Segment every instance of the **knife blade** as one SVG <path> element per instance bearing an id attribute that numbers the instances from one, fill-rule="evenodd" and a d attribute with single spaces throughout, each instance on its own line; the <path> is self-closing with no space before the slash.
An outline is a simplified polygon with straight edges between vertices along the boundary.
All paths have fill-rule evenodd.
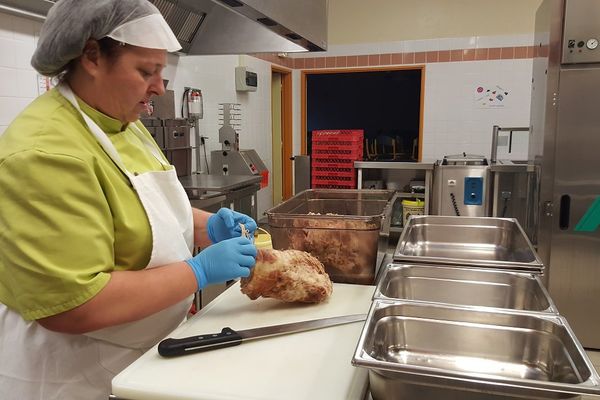
<path id="1" fill-rule="evenodd" d="M 205 334 L 192 336 L 178 339 L 170 338 L 165 339 L 159 343 L 158 348 L 159 354 L 164 357 L 172 357 L 228 347 L 235 346 L 247 341 L 282 335 L 295 333 L 356 322 L 364 321 L 366 318 L 366 314 L 353 314 L 344 316 L 325 318 L 275 325 L 236 331 L 228 327 L 223 328 L 220 333 Z"/>

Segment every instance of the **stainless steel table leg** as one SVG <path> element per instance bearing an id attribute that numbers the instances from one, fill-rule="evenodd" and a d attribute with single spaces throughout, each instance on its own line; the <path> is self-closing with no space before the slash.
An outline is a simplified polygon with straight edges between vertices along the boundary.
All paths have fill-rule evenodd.
<path id="1" fill-rule="evenodd" d="M 362 189 L 362 168 L 357 168 L 357 189 Z"/>
<path id="2" fill-rule="evenodd" d="M 196 312 L 200 311 L 200 310 L 202 307 L 202 293 L 201 291 L 197 291 L 194 295 L 194 299 L 193 302 Z"/>

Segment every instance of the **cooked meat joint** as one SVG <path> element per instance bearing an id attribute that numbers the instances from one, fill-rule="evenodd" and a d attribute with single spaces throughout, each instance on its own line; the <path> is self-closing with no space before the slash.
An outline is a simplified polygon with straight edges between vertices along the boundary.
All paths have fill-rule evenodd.
<path id="1" fill-rule="evenodd" d="M 321 262 L 310 254 L 299 250 L 285 250 L 259 249 L 256 260 L 256 264 L 249 278 L 241 278 L 241 291 L 253 300 L 262 297 L 275 298 L 287 302 L 294 302 L 317 303 L 325 300 L 332 294 L 332 283 Z"/>

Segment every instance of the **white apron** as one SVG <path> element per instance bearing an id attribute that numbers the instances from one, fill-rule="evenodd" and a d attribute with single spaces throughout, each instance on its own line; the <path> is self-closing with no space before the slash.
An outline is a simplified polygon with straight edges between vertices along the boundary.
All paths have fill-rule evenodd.
<path id="1" fill-rule="evenodd" d="M 184 319 L 191 304 L 191 297 L 186 300 L 141 320 L 80 335 L 61 334 L 47 330 L 36 322 L 25 321 L 19 314 L 0 304 L 0 400 L 36 400 L 107 399 L 111 390 L 111 381 L 114 376 L 178 326 Z M 152 231 L 152 253 L 147 269 L 187 259 L 192 256 L 193 240 L 193 220 L 191 206 L 184 190 L 177 178 L 175 170 L 143 173 L 135 176 L 126 170 L 115 147 L 98 125 L 81 110 L 71 89 L 66 85 L 60 85 L 59 90 L 80 113 L 91 131 L 105 151 L 130 180 L 146 212 Z M 133 123 L 133 128 L 144 143 L 161 163 L 166 164 L 156 149 L 149 140 Z"/>

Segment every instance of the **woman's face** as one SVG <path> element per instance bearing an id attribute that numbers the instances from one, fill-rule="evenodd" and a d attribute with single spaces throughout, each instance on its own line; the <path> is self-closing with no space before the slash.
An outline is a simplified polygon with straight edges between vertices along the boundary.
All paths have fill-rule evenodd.
<path id="1" fill-rule="evenodd" d="M 162 71 L 166 64 L 167 56 L 165 50 L 153 49 L 131 46 L 125 46 L 116 58 L 100 57 L 96 79 L 97 105 L 100 111 L 124 123 L 136 121 L 147 106 L 151 96 L 164 94 L 165 90 L 162 78 Z"/>

